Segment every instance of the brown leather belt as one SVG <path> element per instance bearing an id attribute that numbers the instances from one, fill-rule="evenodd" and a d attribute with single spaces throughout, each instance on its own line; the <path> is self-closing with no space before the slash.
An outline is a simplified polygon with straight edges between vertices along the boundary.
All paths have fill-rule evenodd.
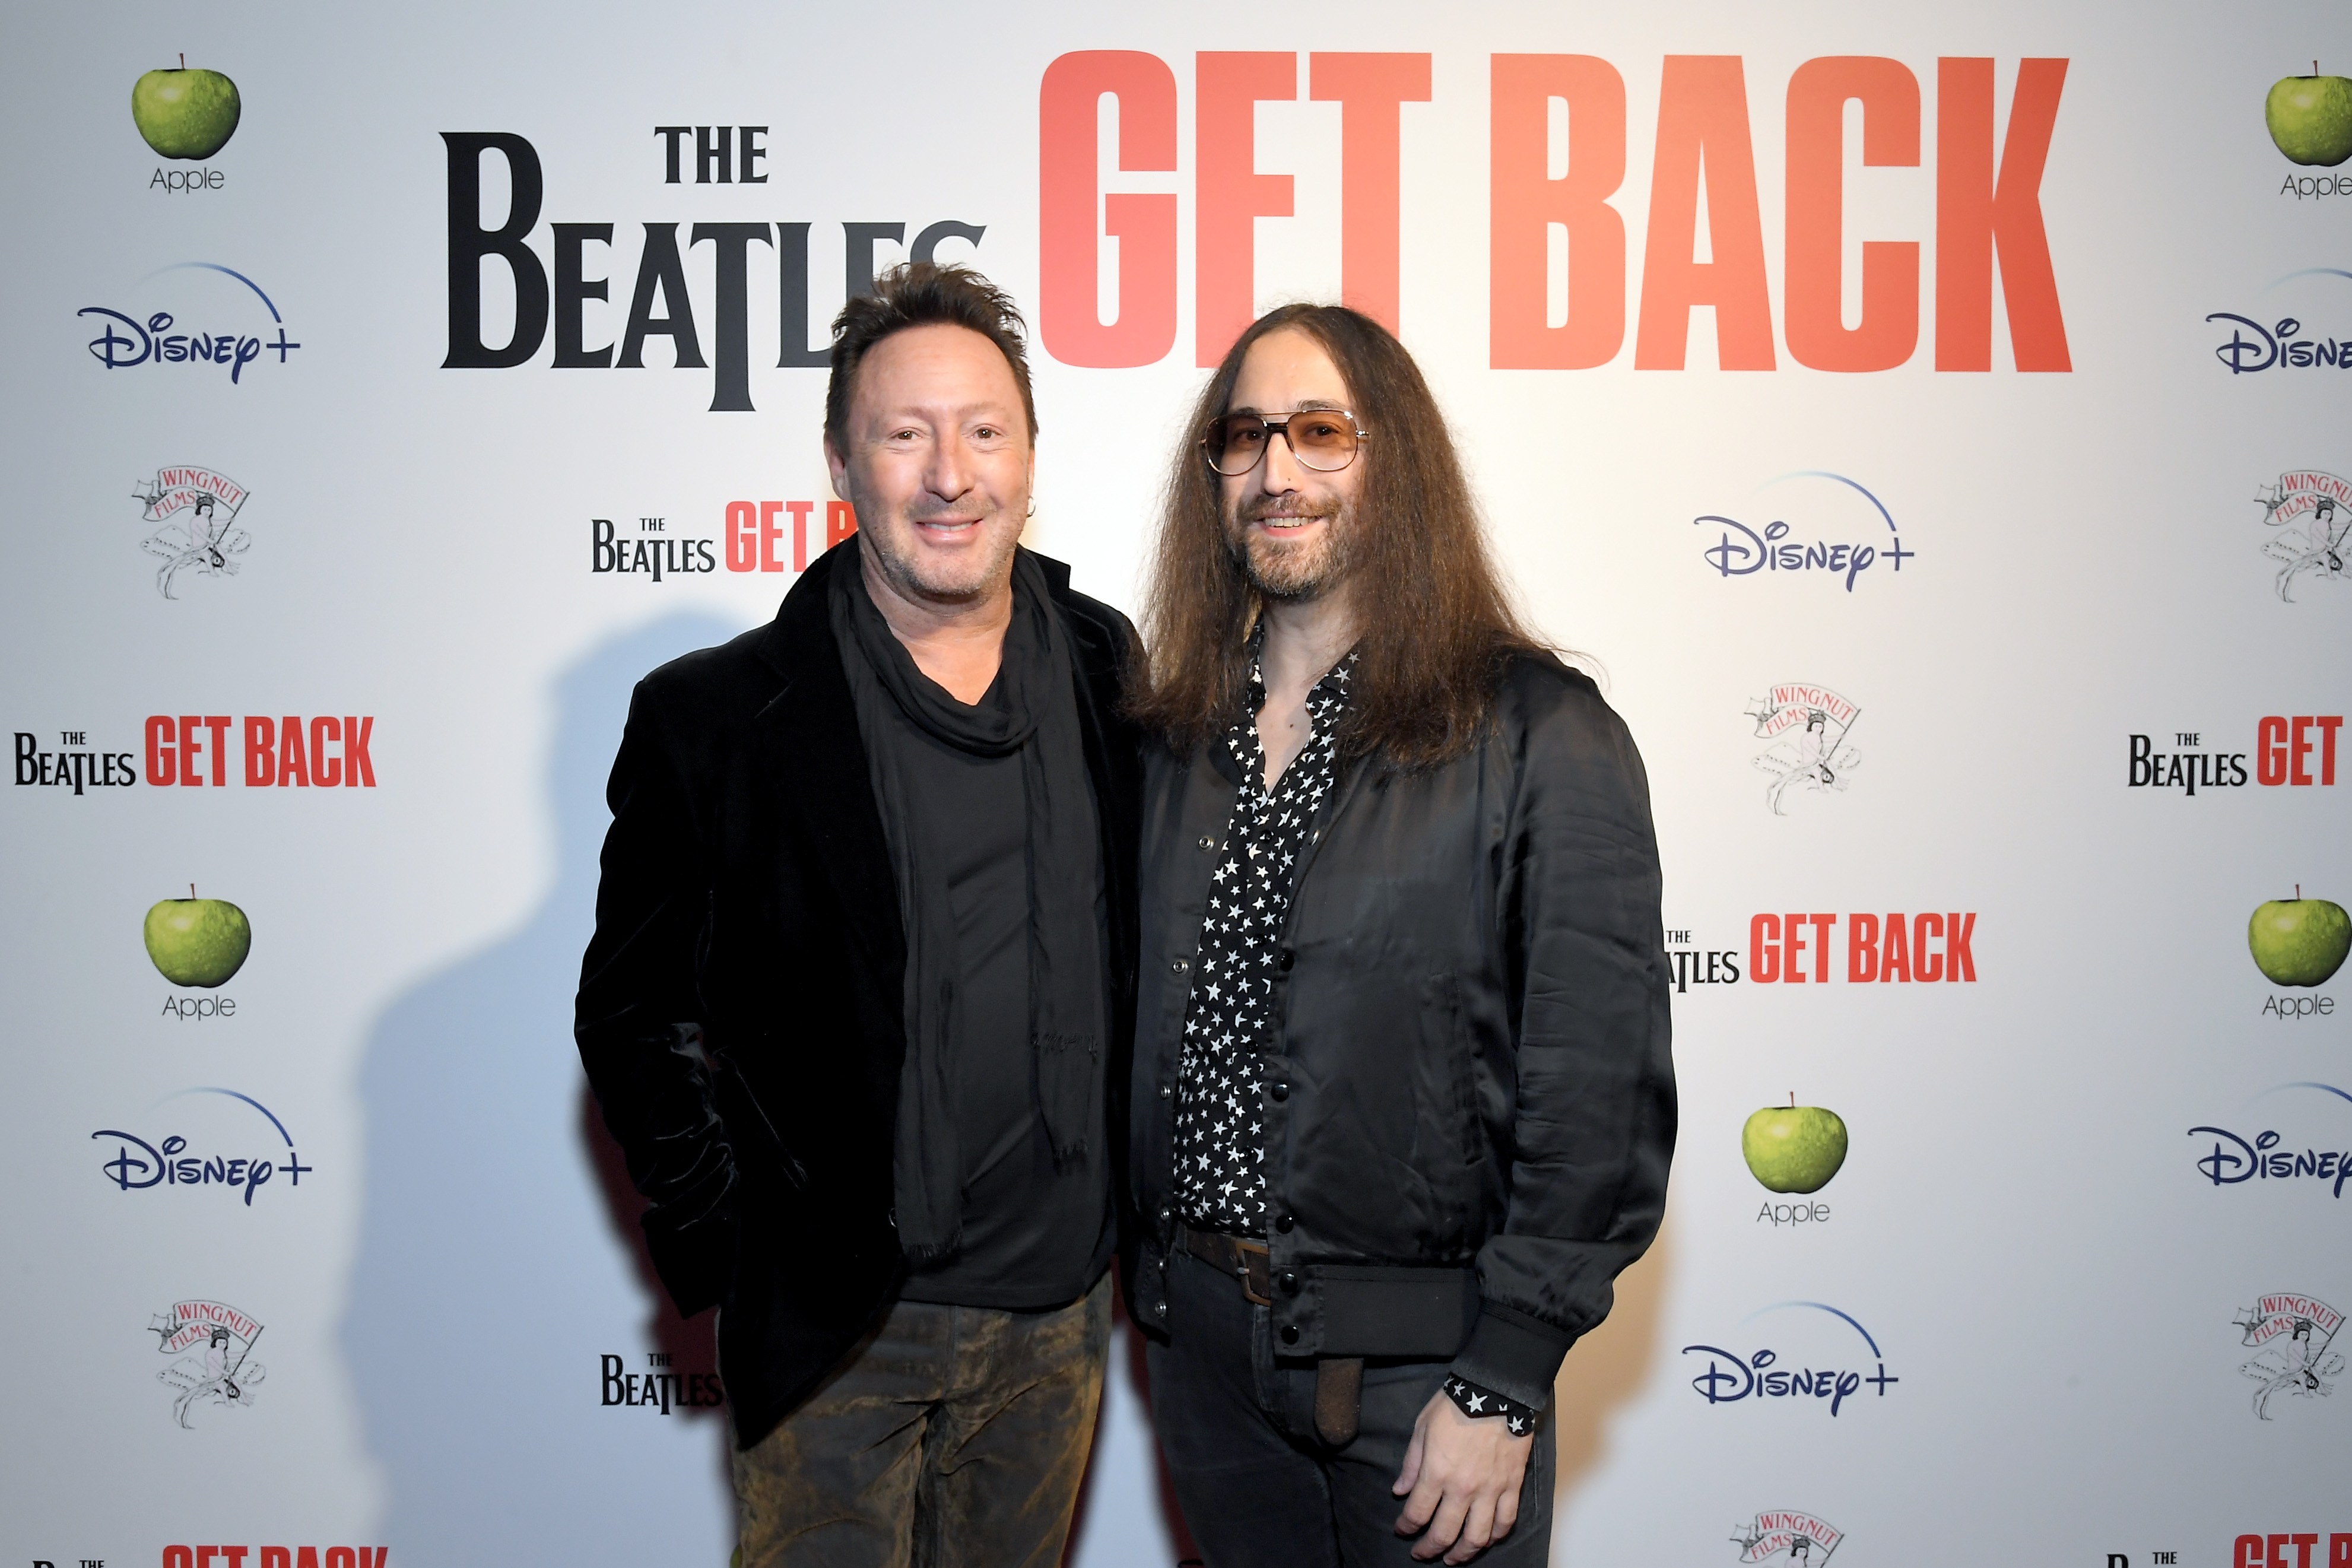
<path id="1" fill-rule="evenodd" d="M 1255 1305 L 1272 1306 L 1268 1246 L 1265 1242 L 1180 1226 L 1180 1244 L 1188 1253 L 1236 1279 L 1246 1300 Z M 1318 1434 L 1332 1447 L 1345 1447 L 1359 1433 L 1363 1358 L 1319 1358 L 1317 1367 L 1313 1416 Z"/>
<path id="2" fill-rule="evenodd" d="M 1268 1246 L 1266 1242 L 1180 1226 L 1181 1244 L 1187 1252 L 1238 1280 L 1245 1299 L 1255 1305 L 1272 1306 Z"/>

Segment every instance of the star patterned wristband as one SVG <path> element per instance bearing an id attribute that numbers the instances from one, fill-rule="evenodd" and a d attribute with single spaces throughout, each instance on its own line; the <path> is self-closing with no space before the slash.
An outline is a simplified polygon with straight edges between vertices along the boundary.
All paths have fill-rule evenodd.
<path id="1" fill-rule="evenodd" d="M 1465 1381 L 1457 1376 L 1449 1376 L 1444 1385 L 1444 1393 L 1463 1414 L 1475 1419 L 1499 1416 L 1504 1419 L 1511 1436 L 1525 1436 L 1532 1431 L 1539 1413 L 1534 1408 Z"/>

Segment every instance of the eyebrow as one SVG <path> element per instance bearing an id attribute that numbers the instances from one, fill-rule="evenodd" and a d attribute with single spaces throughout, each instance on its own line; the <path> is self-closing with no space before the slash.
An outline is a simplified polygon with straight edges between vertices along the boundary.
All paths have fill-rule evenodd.
<path id="1" fill-rule="evenodd" d="M 1301 413 L 1318 411 L 1345 411 L 1345 405 L 1336 401 L 1318 399 L 1308 399 L 1288 413 Z M 1267 412 L 1251 405 L 1228 407 L 1227 415 L 1248 415 L 1263 418 L 1268 416 Z M 1282 417 L 1283 412 L 1277 412 L 1272 416 Z"/>

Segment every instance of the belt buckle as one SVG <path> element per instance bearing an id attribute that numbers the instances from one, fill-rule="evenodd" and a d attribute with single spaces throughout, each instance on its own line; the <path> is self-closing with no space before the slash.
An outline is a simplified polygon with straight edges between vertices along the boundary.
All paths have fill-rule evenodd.
<path id="1" fill-rule="evenodd" d="M 1232 1245 L 1238 1261 L 1236 1274 L 1245 1299 L 1253 1305 L 1271 1306 L 1269 1248 L 1267 1243 L 1234 1237 Z"/>

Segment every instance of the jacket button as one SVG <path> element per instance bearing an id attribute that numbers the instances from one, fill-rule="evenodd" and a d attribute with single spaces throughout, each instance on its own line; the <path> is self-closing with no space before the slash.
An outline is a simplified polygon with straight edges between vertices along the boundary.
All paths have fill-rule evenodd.
<path id="1" fill-rule="evenodd" d="M 1276 1229 L 1282 1234 L 1288 1234 L 1295 1228 L 1295 1216 L 1286 1214 L 1276 1217 L 1275 1224 Z"/>
<path id="2" fill-rule="evenodd" d="M 1277 1283 L 1283 1294 L 1286 1296 L 1297 1296 L 1300 1289 L 1300 1282 L 1296 1273 L 1289 1271 L 1285 1271 L 1279 1276 Z"/>
<path id="3" fill-rule="evenodd" d="M 1173 1093 L 1173 1085 L 1163 1083 L 1160 1087 L 1159 1092 L 1160 1098 L 1164 1100 L 1172 1099 Z"/>
<path id="4" fill-rule="evenodd" d="M 1153 1310 L 1155 1315 L 1163 1317 L 1167 1314 L 1168 1307 L 1165 1300 L 1154 1303 Z"/>
<path id="5" fill-rule="evenodd" d="M 1158 1212 L 1157 1217 L 1160 1223 L 1166 1225 L 1171 1218 L 1171 1209 L 1163 1205 Z"/>
<path id="6" fill-rule="evenodd" d="M 1285 1082 L 1276 1082 L 1270 1086 L 1268 1092 L 1276 1102 L 1286 1101 L 1289 1094 L 1289 1086 Z"/>
<path id="7" fill-rule="evenodd" d="M 1190 966 L 1189 959 L 1178 958 L 1171 962 L 1171 972 L 1178 974 L 1181 974 L 1187 972 Z"/>
<path id="8" fill-rule="evenodd" d="M 1296 1324 L 1284 1326 L 1281 1330 L 1279 1337 L 1286 1345 L 1296 1345 L 1301 1337 L 1301 1331 Z"/>
<path id="9" fill-rule="evenodd" d="M 1295 952 L 1286 947 L 1280 952 L 1277 961 L 1277 968 L 1286 974 L 1292 970 L 1295 961 Z"/>
<path id="10" fill-rule="evenodd" d="M 1216 847 L 1216 841 L 1213 837 L 1203 836 L 1198 839 L 1199 847 L 1205 851 L 1213 851 Z"/>

